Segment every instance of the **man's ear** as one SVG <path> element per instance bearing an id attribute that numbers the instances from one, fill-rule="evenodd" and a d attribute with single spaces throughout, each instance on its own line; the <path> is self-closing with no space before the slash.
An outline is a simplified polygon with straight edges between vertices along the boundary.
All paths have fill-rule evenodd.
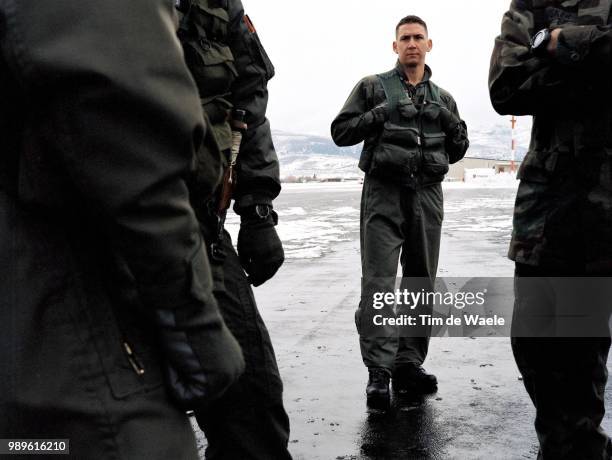
<path id="1" fill-rule="evenodd" d="M 397 54 L 398 54 L 397 43 L 397 41 L 393 41 L 393 51 Z"/>
<path id="2" fill-rule="evenodd" d="M 431 39 L 428 39 L 428 48 L 427 52 L 430 52 L 431 51 L 433 47 L 433 43 Z"/>

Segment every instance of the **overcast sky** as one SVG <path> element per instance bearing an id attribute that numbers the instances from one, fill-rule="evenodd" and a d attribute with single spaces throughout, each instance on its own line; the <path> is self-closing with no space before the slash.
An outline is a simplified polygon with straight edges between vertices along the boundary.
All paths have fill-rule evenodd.
<path id="1" fill-rule="evenodd" d="M 488 67 L 494 39 L 499 33 L 502 16 L 510 4 L 510 0 L 292 0 L 275 1 L 265 0 L 243 0 L 246 13 L 250 16 L 276 69 L 276 75 L 269 84 L 270 96 L 268 113 L 273 129 L 299 133 L 328 135 L 331 121 L 339 111 L 354 85 L 364 76 L 384 72 L 393 67 L 396 60 L 392 47 L 395 26 L 400 19 L 409 14 L 419 15 L 427 22 L 433 47 L 427 58 L 436 83 L 451 92 L 455 98 L 462 116 L 470 126 L 480 128 L 496 124 L 509 124 L 508 120 L 496 114 L 490 106 L 487 87 Z"/>

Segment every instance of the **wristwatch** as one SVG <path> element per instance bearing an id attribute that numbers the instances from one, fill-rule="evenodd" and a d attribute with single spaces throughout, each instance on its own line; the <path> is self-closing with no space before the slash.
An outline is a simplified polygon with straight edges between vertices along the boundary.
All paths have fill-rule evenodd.
<path id="1" fill-rule="evenodd" d="M 547 47 L 551 39 L 551 34 L 550 29 L 546 28 L 541 30 L 534 35 L 531 40 L 531 51 L 533 55 L 541 57 L 547 55 Z"/>

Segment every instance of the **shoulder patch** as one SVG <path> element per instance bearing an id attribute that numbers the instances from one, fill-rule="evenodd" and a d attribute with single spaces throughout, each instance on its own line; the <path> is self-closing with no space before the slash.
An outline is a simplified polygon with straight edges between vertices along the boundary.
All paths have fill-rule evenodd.
<path id="1" fill-rule="evenodd" d="M 256 33 L 256 30 L 253 24 L 248 15 L 245 14 L 243 17 L 243 21 L 247 27 L 248 31 L 253 34 Z"/>

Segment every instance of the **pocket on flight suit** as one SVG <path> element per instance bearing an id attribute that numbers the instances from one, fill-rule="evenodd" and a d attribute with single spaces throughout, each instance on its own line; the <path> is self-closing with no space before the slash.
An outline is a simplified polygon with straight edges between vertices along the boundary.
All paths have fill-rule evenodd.
<path id="1" fill-rule="evenodd" d="M 237 71 L 234 64 L 234 58 L 228 46 L 200 37 L 198 38 L 192 38 L 184 40 L 185 58 L 187 63 L 199 88 L 201 97 L 206 98 L 207 96 L 222 95 L 228 93 L 231 83 L 238 75 Z"/>
<path id="2" fill-rule="evenodd" d="M 234 64 L 234 57 L 229 47 L 225 43 L 228 37 L 229 19 L 227 11 L 223 8 L 215 7 L 207 0 L 196 0 L 193 5 L 186 20 L 189 25 L 189 34 L 182 39 L 187 64 L 197 83 L 201 97 L 225 95 L 229 92 L 233 81 L 238 74 Z"/>
<path id="3" fill-rule="evenodd" d="M 382 133 L 378 144 L 374 149 L 369 174 L 377 177 L 395 179 L 408 175 L 413 172 L 418 156 L 419 133 L 417 129 L 398 125 L 388 121 L 384 125 Z"/>
<path id="4" fill-rule="evenodd" d="M 521 181 L 516 196 L 513 220 L 513 232 L 511 248 L 511 256 L 524 263 L 529 259 L 537 260 L 539 256 L 537 254 L 545 240 L 545 234 L 551 213 L 558 212 L 562 201 L 563 190 L 554 181 L 559 154 L 558 150 L 530 150 L 520 166 L 517 176 Z"/>
<path id="5" fill-rule="evenodd" d="M 129 396 L 151 390 L 160 387 L 163 383 L 163 378 L 161 373 L 162 357 L 155 343 L 155 338 L 146 318 L 136 316 L 135 312 L 129 311 L 124 312 L 119 315 L 113 312 L 111 306 L 107 308 L 101 308 L 92 315 L 92 332 L 113 394 L 116 399 L 123 399 Z"/>
<path id="6" fill-rule="evenodd" d="M 75 292 L 78 298 L 72 313 L 73 320 L 80 335 L 83 346 L 95 351 L 97 357 L 93 362 L 101 364 L 112 393 L 115 399 L 123 399 L 131 395 L 152 390 L 164 384 L 161 370 L 162 358 L 157 346 L 155 337 L 146 312 L 142 305 L 131 273 L 127 267 L 120 259 L 116 259 L 113 266 L 95 268 L 85 276 L 75 276 L 73 282 Z M 104 271 L 114 270 L 115 276 L 103 278 L 97 270 Z M 108 282 L 101 283 L 99 279 L 104 279 Z"/>
<path id="7" fill-rule="evenodd" d="M 422 133 L 423 163 L 423 171 L 424 173 L 437 176 L 446 174 L 449 169 L 449 161 L 448 156 L 444 149 L 446 135 L 442 132 L 436 133 Z"/>

